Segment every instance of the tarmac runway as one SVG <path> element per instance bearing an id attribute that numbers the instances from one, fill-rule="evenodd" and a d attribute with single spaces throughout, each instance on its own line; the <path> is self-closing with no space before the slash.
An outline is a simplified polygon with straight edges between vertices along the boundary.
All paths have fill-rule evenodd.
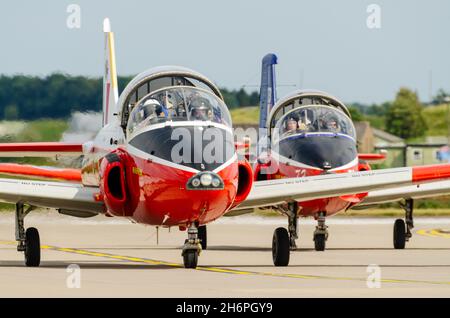
<path id="1" fill-rule="evenodd" d="M 224 218 L 208 226 L 208 249 L 202 252 L 199 259 L 199 266 L 195 271 L 182 268 L 181 247 L 187 234 L 176 229 L 159 229 L 159 241 L 157 245 L 157 228 L 134 224 L 124 219 L 108 218 L 101 216 L 91 219 L 77 219 L 52 213 L 31 213 L 25 220 L 26 227 L 35 226 L 40 232 L 42 249 L 41 264 L 39 268 L 24 267 L 23 254 L 15 251 L 13 213 L 0 213 L 0 297 L 259 297 L 450 297 L 450 218 L 416 218 L 413 236 L 405 250 L 394 250 L 392 241 L 393 219 L 328 218 L 330 235 L 325 252 L 314 252 L 312 237 L 315 224 L 311 219 L 300 220 L 300 237 L 297 242 L 299 249 L 291 253 L 290 265 L 286 267 L 274 267 L 272 263 L 271 242 L 274 229 L 279 226 L 286 226 L 287 220 L 283 218 L 265 218 L 254 216 Z"/>

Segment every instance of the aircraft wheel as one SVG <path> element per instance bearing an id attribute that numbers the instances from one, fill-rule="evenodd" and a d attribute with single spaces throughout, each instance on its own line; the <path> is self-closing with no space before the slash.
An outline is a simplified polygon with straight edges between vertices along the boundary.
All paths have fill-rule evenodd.
<path id="1" fill-rule="evenodd" d="M 198 252 L 195 250 L 186 250 L 183 255 L 184 267 L 186 268 L 190 268 L 194 269 L 197 267 L 198 261 Z"/>
<path id="2" fill-rule="evenodd" d="M 288 231 L 284 228 L 279 227 L 274 232 L 272 244 L 272 250 L 273 262 L 275 266 L 286 266 L 289 264 L 290 252 L 290 241 Z"/>
<path id="3" fill-rule="evenodd" d="M 406 228 L 404 220 L 400 219 L 397 219 L 394 224 L 393 237 L 394 248 L 397 249 L 403 249 L 405 248 L 406 238 L 406 232 L 405 228 Z"/>
<path id="4" fill-rule="evenodd" d="M 202 250 L 206 250 L 207 248 L 207 229 L 205 224 L 204 226 L 202 226 L 198 227 L 198 238 L 200 239 L 201 243 Z"/>
<path id="5" fill-rule="evenodd" d="M 27 267 L 38 267 L 40 264 L 40 240 L 39 233 L 37 229 L 32 227 L 27 229 L 25 235 L 25 263 Z"/>
<path id="6" fill-rule="evenodd" d="M 315 234 L 314 236 L 314 240 L 315 250 L 318 251 L 324 251 L 326 246 L 326 234 L 322 234 L 323 233 L 319 234 Z"/>

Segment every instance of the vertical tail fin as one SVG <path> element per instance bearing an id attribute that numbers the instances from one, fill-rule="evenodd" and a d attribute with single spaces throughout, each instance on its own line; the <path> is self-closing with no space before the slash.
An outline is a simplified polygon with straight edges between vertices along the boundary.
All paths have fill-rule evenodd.
<path id="1" fill-rule="evenodd" d="M 261 81 L 260 92 L 260 118 L 259 122 L 260 134 L 260 138 L 259 149 L 258 154 L 262 154 L 268 148 L 267 141 L 267 129 L 271 129 L 267 125 L 267 119 L 270 112 L 272 108 L 276 101 L 276 89 L 275 68 L 275 64 L 277 64 L 277 57 L 275 54 L 269 53 L 262 59 Z"/>
<path id="2" fill-rule="evenodd" d="M 114 116 L 117 112 L 118 90 L 118 86 L 116 68 L 115 54 L 114 39 L 114 35 L 111 31 L 111 27 L 109 19 L 105 17 L 103 24 L 103 30 L 105 34 L 105 65 L 104 69 L 103 90 L 103 126 L 104 126 L 111 122 L 114 118 Z"/>

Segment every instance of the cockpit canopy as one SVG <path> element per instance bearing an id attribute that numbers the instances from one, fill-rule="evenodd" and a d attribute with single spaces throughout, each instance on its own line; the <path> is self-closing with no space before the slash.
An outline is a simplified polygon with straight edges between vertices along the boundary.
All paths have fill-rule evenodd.
<path id="1" fill-rule="evenodd" d="M 355 130 L 352 122 L 349 117 L 345 115 L 342 111 L 336 108 L 328 106 L 312 105 L 309 106 L 299 107 L 288 112 L 279 119 L 273 133 L 274 142 L 276 139 L 281 140 L 290 136 L 301 134 L 327 133 L 344 134 L 356 139 Z"/>
<path id="2" fill-rule="evenodd" d="M 223 101 L 223 98 L 217 86 L 207 78 L 201 74 L 193 70 L 178 66 L 162 66 L 147 70 L 139 74 L 129 82 L 121 94 L 118 102 L 119 114 L 121 121 L 121 126 L 126 129 L 131 111 L 136 108 L 137 103 L 148 95 L 153 93 L 163 88 L 167 88 L 177 86 L 188 86 L 202 89 L 208 91 Z"/>
<path id="3" fill-rule="evenodd" d="M 147 95 L 137 102 L 136 106 L 132 110 L 130 114 L 127 126 L 127 131 L 128 137 L 138 129 L 147 126 L 170 121 L 209 121 L 231 127 L 231 119 L 229 111 L 223 101 L 217 96 L 210 92 L 200 88 L 188 86 L 175 86 L 161 89 Z"/>

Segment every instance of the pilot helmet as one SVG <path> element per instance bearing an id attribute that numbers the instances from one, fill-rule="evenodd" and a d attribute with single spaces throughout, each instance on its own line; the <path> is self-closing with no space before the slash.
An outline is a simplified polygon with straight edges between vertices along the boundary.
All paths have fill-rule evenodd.
<path id="1" fill-rule="evenodd" d="M 290 122 L 295 122 L 297 128 L 298 126 L 298 121 L 299 119 L 297 114 L 289 114 L 286 119 L 286 127 L 288 130 L 289 126 L 288 126 Z"/>
<path id="2" fill-rule="evenodd" d="M 209 116 L 208 112 L 210 111 L 209 103 L 207 99 L 203 98 L 196 98 L 191 101 L 189 108 L 190 114 L 192 119 L 197 120 L 208 120 Z"/>
<path id="3" fill-rule="evenodd" d="M 337 129 L 338 127 L 338 119 L 335 115 L 331 115 L 326 117 L 325 122 L 326 128 L 331 129 Z"/>

